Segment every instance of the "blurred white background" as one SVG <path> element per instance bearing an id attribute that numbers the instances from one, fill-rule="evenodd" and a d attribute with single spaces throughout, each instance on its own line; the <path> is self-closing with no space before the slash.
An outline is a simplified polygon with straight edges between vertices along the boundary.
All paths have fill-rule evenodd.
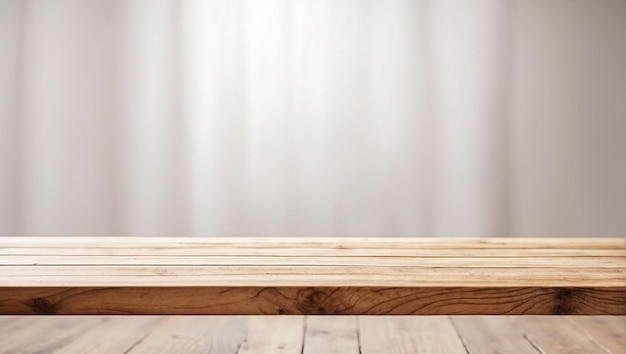
<path id="1" fill-rule="evenodd" d="M 626 0 L 497 0 L 469 1 L 435 0 L 220 0 L 212 1 L 0 0 L 0 235 L 168 235 L 503 236 L 624 236 L 626 225 Z"/>

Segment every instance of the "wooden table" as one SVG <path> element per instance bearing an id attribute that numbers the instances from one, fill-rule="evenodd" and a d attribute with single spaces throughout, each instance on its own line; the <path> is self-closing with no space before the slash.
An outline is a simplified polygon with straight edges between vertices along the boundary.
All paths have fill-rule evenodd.
<path id="1" fill-rule="evenodd" d="M 626 255 L 624 239 L 616 238 L 495 238 L 491 239 L 391 238 L 170 238 L 4 237 L 0 240 L 0 314 L 147 314 L 170 315 L 194 314 L 231 315 L 306 315 L 329 314 L 354 315 L 542 315 L 552 314 L 621 315 L 626 314 Z"/>
<path id="2" fill-rule="evenodd" d="M 82 353 L 99 354 L 124 353 L 133 354 L 184 353 L 254 354 L 269 353 L 296 354 L 402 354 L 425 353 L 458 354 L 540 354 L 578 353 L 591 354 L 624 354 L 625 343 L 624 317 L 612 316 L 498 316 L 494 317 L 450 316 L 207 316 L 0 316 L 0 353 Z"/>

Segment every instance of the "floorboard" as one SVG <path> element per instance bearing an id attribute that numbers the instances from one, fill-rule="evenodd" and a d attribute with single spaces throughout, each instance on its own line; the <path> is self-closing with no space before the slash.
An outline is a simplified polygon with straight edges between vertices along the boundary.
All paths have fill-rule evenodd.
<path id="1" fill-rule="evenodd" d="M 625 316 L 354 316 L 0 316 L 0 353 L 200 353 L 249 354 L 276 353 L 293 354 L 336 353 L 359 354 L 378 353 L 401 354 L 409 353 L 482 354 L 521 354 L 598 353 L 625 354 L 626 333 Z"/>
<path id="2" fill-rule="evenodd" d="M 329 354 L 359 354 L 359 335 L 357 325 L 357 318 L 353 316 L 330 316 L 326 317 L 316 316 L 307 316 L 305 324 L 305 337 L 303 354 L 310 354 L 324 353 Z"/>
<path id="3" fill-rule="evenodd" d="M 241 317 L 214 316 L 208 317 L 187 317 L 173 316 L 168 317 L 147 336 L 138 343 L 128 350 L 128 354 L 177 353 L 209 353 L 213 354 L 224 353 L 235 353 L 244 338 L 246 330 L 245 318 Z"/>
<path id="4" fill-rule="evenodd" d="M 555 316 L 541 316 L 537 317 L 522 317 L 513 319 L 520 331 L 537 349 L 544 353 L 559 354 L 583 353 L 590 354 L 606 354 L 607 352 L 604 348 L 594 341 L 582 330 L 569 321 L 563 321 L 563 319 Z"/>
<path id="5" fill-rule="evenodd" d="M 451 318 L 455 327 L 468 350 L 472 353 L 497 354 L 537 354 L 537 350 L 517 329 L 509 317 L 503 316 L 459 316 Z"/>
<path id="6" fill-rule="evenodd" d="M 624 353 L 626 350 L 626 337 L 624 334 L 624 328 L 626 328 L 626 317 L 612 316 L 578 316 L 576 317 L 569 317 L 573 322 L 590 336 L 591 339 L 600 346 L 613 353 Z"/>
<path id="7" fill-rule="evenodd" d="M 272 353 L 283 354 L 301 354 L 303 350 L 303 339 L 305 328 L 305 318 L 301 316 L 250 316 L 248 320 L 247 336 L 241 347 L 237 354 L 268 354 Z"/>
<path id="8" fill-rule="evenodd" d="M 361 342 L 361 349 L 363 354 L 387 353 L 392 354 L 422 353 L 429 354 L 465 353 L 464 347 L 448 316 L 439 316 L 419 317 L 415 316 L 379 317 L 364 316 L 358 318 Z"/>

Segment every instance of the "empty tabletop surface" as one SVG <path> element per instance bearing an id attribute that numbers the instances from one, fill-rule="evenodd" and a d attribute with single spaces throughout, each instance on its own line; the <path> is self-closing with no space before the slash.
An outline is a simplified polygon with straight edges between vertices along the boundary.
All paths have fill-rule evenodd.
<path id="1" fill-rule="evenodd" d="M 280 287 L 305 286 L 316 287 L 355 286 L 364 287 L 413 286 L 546 287 L 570 286 L 577 287 L 623 287 L 626 274 L 626 256 L 624 238 L 490 238 L 481 239 L 453 238 L 194 238 L 100 237 L 1 237 L 0 242 L 0 286 L 142 286 L 189 286 Z"/>
<path id="2" fill-rule="evenodd" d="M 626 254 L 623 239 L 613 238 L 215 238 L 58 237 L 2 237 L 0 241 L 0 314 L 72 314 L 237 315 L 315 315 L 319 314 L 366 315 L 545 315 L 549 314 L 622 315 L 626 314 Z"/>

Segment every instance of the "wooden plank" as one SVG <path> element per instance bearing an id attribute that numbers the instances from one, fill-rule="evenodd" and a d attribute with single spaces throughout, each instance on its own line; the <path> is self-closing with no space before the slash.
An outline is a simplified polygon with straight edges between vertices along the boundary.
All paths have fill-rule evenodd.
<path id="1" fill-rule="evenodd" d="M 193 317 L 169 317 L 140 342 L 130 349 L 129 354 L 152 353 L 235 353 L 244 339 L 246 331 L 245 324 L 245 318 L 239 317 L 213 317 L 195 316 Z"/>
<path id="2" fill-rule="evenodd" d="M 423 353 L 444 354 L 467 353 L 452 324 L 446 316 L 428 317 L 376 317 L 365 316 L 358 318 L 361 349 L 361 353 L 365 354 L 376 353 L 402 354 L 413 353 Z"/>
<path id="3" fill-rule="evenodd" d="M 536 249 L 517 240 L 509 246 L 522 248 L 504 249 L 509 241 L 484 241 L 480 250 L 474 249 L 475 243 L 451 239 L 448 248 L 440 249 L 444 242 L 419 239 L 397 244 L 384 242 L 379 239 L 364 239 L 362 244 L 346 238 L 345 242 L 312 240 L 308 243 L 296 242 L 291 239 L 263 239 L 255 244 L 251 239 L 241 240 L 242 244 L 190 239 L 176 243 L 149 238 L 143 244 L 135 238 L 117 243 L 103 242 L 101 238 L 82 238 L 82 243 L 73 245 L 67 241 L 73 238 L 57 238 L 57 244 L 45 238 L 0 238 L 0 254 L 0 284 L 7 286 L 28 286 L 34 283 L 47 287 L 62 286 L 176 286 L 335 286 L 339 283 L 346 286 L 477 286 L 554 286 L 601 287 L 622 286 L 626 273 L 626 254 L 621 244 L 612 239 L 585 241 L 573 239 L 570 243 L 596 246 L 588 249 L 557 249 L 554 240 L 528 240 Z M 382 243 L 389 248 L 371 247 Z M 402 245 L 414 245 L 414 249 L 403 248 Z M 33 242 L 41 240 L 42 244 L 34 246 Z"/>
<path id="4" fill-rule="evenodd" d="M 0 352 L 5 353 L 52 353 L 57 352 L 77 339 L 85 332 L 105 321 L 107 317 L 30 317 L 19 325 L 2 332 L 0 336 Z"/>
<path id="5" fill-rule="evenodd" d="M 597 345 L 582 331 L 571 322 L 563 318 L 546 316 L 524 316 L 511 319 L 517 325 L 522 334 L 542 353 L 559 354 L 584 353 L 589 354 L 597 353 L 600 354 L 607 354 L 607 351 Z"/>
<path id="6" fill-rule="evenodd" d="M 0 313 L 13 314 L 44 313 L 69 314 L 111 314 L 115 313 L 178 314 L 232 314 L 245 310 L 244 314 L 442 314 L 444 310 L 451 314 L 626 314 L 626 255 L 622 239 L 448 239 L 394 238 L 391 242 L 383 238 L 339 238 L 317 239 L 277 238 L 179 238 L 22 238 L 0 237 Z"/>
<path id="7" fill-rule="evenodd" d="M 445 267 L 409 266 L 260 266 L 141 266 L 0 266 L 0 284 L 4 287 L 82 287 L 112 287 L 127 286 L 182 287 L 209 286 L 256 287 L 328 287 L 340 285 L 347 287 L 388 287 L 393 286 L 416 287 L 460 286 L 473 287 L 624 287 L 626 269 L 614 268 L 520 268 L 466 267 L 461 265 Z"/>
<path id="8" fill-rule="evenodd" d="M 569 269 L 573 268 L 582 270 L 592 268 L 624 268 L 624 257 L 578 257 L 574 259 L 567 257 L 522 257 L 518 258 L 496 257 L 472 257 L 473 262 L 468 261 L 466 257 L 407 257 L 403 256 L 385 257 L 379 256 L 375 257 L 365 256 L 354 257 L 302 256 L 297 257 L 285 256 L 217 256 L 209 255 L 139 256 L 105 255 L 80 256 L 72 255 L 61 256 L 41 255 L 7 255 L 0 258 L 0 266 L 126 266 L 130 265 L 149 266 L 299 266 L 397 266 L 417 265 L 432 267 L 440 267 L 461 266 L 469 268 L 549 268 L 554 269 L 565 268 Z"/>
<path id="9" fill-rule="evenodd" d="M 136 317 L 131 319 L 116 316 L 112 317 L 106 317 L 96 325 L 90 328 L 85 330 L 78 336 L 71 341 L 51 352 L 60 353 L 91 353 L 96 354 L 121 353 L 125 353 L 132 347 L 143 339 L 150 331 L 154 329 L 163 318 L 154 316 L 146 317 Z M 68 321 L 73 321 L 77 326 L 81 326 L 82 320 L 74 317 L 64 318 Z"/>
<path id="10" fill-rule="evenodd" d="M 31 316 L 16 316 L 7 315 L 3 316 L 0 316 L 0 333 L 7 333 L 21 327 L 28 325 L 32 321 L 33 317 Z"/>
<path id="11" fill-rule="evenodd" d="M 101 314 L 105 315 L 144 314 L 188 315 L 193 314 L 218 315 L 274 315 L 278 314 L 345 315 L 519 315 L 555 314 L 622 315 L 626 313 L 626 295 L 622 288 L 607 289 L 581 288 L 558 289 L 544 288 L 451 288 L 447 287 L 403 288 L 394 287 L 380 288 L 339 287 L 331 288 L 284 288 L 278 287 L 252 288 L 196 287 L 173 287 L 163 288 L 141 287 L 63 288 L 17 288 L 0 288 L 0 314 L 31 314 Z"/>
<path id="12" fill-rule="evenodd" d="M 477 256 L 476 250 L 481 250 L 480 257 L 517 255 L 522 256 L 581 256 L 598 255 L 623 257 L 624 240 L 619 238 L 581 238 L 577 239 L 557 238 L 493 238 L 487 239 L 443 238 L 201 238 L 91 237 L 0 237 L 0 255 L 46 255 L 49 251 L 53 255 L 188 255 L 245 255 L 310 256 L 368 256 L 386 255 L 401 256 Z"/>
<path id="13" fill-rule="evenodd" d="M 458 341 L 442 317 L 360 317 L 358 326 L 355 317 L 308 317 L 304 323 L 302 317 L 295 316 L 279 317 L 242 317 L 230 318 L 192 316 L 171 318 L 147 317 L 3 316 L 0 320 L 0 353 L 36 352 L 55 353 L 109 353 L 166 352 L 269 353 L 353 353 L 357 350 L 355 334 L 359 326 L 363 353 L 388 353 L 441 352 L 454 354 L 459 347 Z M 535 344 L 547 353 L 556 346 L 556 353 L 594 353 L 587 346 L 581 347 L 579 342 L 587 340 L 601 344 L 596 346 L 603 353 L 624 353 L 623 342 L 616 342 L 614 347 L 604 346 L 610 338 L 618 336 L 623 341 L 624 317 L 578 317 L 555 317 L 545 328 L 536 328 L 534 320 L 527 326 L 544 334 L 546 343 Z M 530 345 L 519 340 L 522 336 L 507 317 L 490 318 L 462 316 L 453 318 L 453 323 L 470 353 L 539 353 L 538 349 L 527 350 Z M 533 318 L 539 322 L 545 322 L 547 318 Z M 601 343 L 599 334 L 607 336 Z M 593 331 L 597 334 L 593 338 L 589 336 Z M 441 341 L 453 341 L 451 345 Z M 518 327 L 520 318 L 515 318 Z M 251 321 L 247 330 L 246 321 Z M 570 337 L 581 337 L 574 340 Z"/>
<path id="14" fill-rule="evenodd" d="M 300 316 L 276 317 L 271 317 L 264 316 L 260 317 L 249 317 L 247 324 L 248 332 L 245 340 L 236 354 L 272 354 L 276 353 L 285 354 L 301 354 L 303 349 L 304 317 Z"/>
<path id="15" fill-rule="evenodd" d="M 537 354 L 538 352 L 527 339 L 523 337 L 515 327 L 508 317 L 474 316 L 453 316 L 451 319 L 461 339 L 470 353 L 495 354 Z"/>
<path id="16" fill-rule="evenodd" d="M 41 327 L 41 323 L 37 323 L 37 319 L 41 316 L 12 316 L 0 316 L 0 353 L 8 353 L 8 350 L 20 343 L 20 340 L 24 340 L 23 332 L 31 330 L 31 337 L 36 329 L 37 331 L 37 326 Z"/>
<path id="17" fill-rule="evenodd" d="M 337 316 L 307 316 L 305 325 L 304 354 L 316 354 L 320 353 L 333 354 L 360 354 L 357 321 L 356 317 L 350 316 L 339 317 Z"/>
<path id="18" fill-rule="evenodd" d="M 626 317 L 620 316 L 608 317 L 610 316 L 593 316 L 595 317 L 584 316 L 580 317 L 570 317 L 569 319 L 575 323 L 580 328 L 597 344 L 601 347 L 605 348 L 610 352 L 614 354 L 626 354 Z"/>

